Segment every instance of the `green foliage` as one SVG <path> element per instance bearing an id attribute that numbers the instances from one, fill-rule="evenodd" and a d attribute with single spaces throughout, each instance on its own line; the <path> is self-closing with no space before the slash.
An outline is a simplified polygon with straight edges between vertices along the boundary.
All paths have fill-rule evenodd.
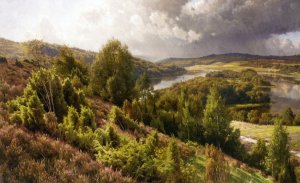
<path id="1" fill-rule="evenodd" d="M 157 168 L 154 163 L 155 153 L 158 141 L 157 133 L 153 133 L 147 137 L 146 142 L 142 144 L 131 140 L 116 149 L 114 148 L 112 149 L 106 146 L 97 145 L 97 149 L 98 153 L 98 160 L 106 165 L 111 166 L 115 169 L 122 170 L 123 174 L 131 176 L 139 180 L 143 180 L 149 182 L 159 180 L 159 177 L 157 173 Z"/>
<path id="2" fill-rule="evenodd" d="M 22 124 L 26 127 L 31 130 L 36 130 L 41 129 L 44 127 L 44 123 L 43 116 L 45 112 L 42 104 L 37 96 L 38 95 L 32 95 L 28 100 L 26 104 L 26 106 L 21 106 L 20 110 L 21 114 L 21 116 Z"/>
<path id="3" fill-rule="evenodd" d="M 224 147 L 227 137 L 231 132 L 230 124 L 231 120 L 230 117 L 226 111 L 226 110 L 223 99 L 221 97 L 217 89 L 213 88 L 212 90 L 211 88 L 210 94 L 208 97 L 206 106 L 204 114 L 203 123 L 205 131 L 205 137 L 208 143 L 212 143 L 219 147 Z"/>
<path id="4" fill-rule="evenodd" d="M 96 161 L 90 155 L 59 141 L 51 139 L 47 135 L 39 134 L 34 134 L 20 128 L 16 128 L 10 125 L 0 126 L 0 160 L 1 182 L 28 182 L 32 183 L 63 182 L 108 183 L 109 182 L 137 182 L 129 178 L 124 178 L 120 172 L 113 171 L 111 168 L 105 167 Z"/>
<path id="5" fill-rule="evenodd" d="M 267 158 L 267 167 L 270 172 L 275 179 L 277 181 L 281 183 L 288 182 L 293 182 L 294 174 L 293 176 L 294 172 L 291 170 L 290 157 L 290 151 L 288 139 L 288 135 L 286 131 L 282 125 L 282 121 L 278 121 L 275 125 L 274 130 L 271 141 L 269 146 L 269 150 Z"/>
<path id="6" fill-rule="evenodd" d="M 22 97 L 17 98 L 17 99 L 10 102 L 9 103 L 11 115 L 10 120 L 12 123 L 21 124 L 25 126 L 27 128 L 34 131 L 37 130 L 44 130 L 45 128 L 45 123 L 43 117 L 44 113 L 45 113 L 43 105 L 38 97 L 36 92 L 30 87 L 27 87 L 24 92 L 24 96 Z"/>
<path id="7" fill-rule="evenodd" d="M 96 129 L 97 125 L 96 126 L 95 116 L 93 112 L 90 108 L 83 106 L 81 106 L 80 113 L 80 119 L 79 117 L 80 126 L 85 127 L 83 126 L 87 126 L 93 129 L 94 130 Z"/>
<path id="8" fill-rule="evenodd" d="M 134 82 L 132 73 L 133 69 L 132 57 L 129 51 L 127 46 L 123 45 L 117 40 L 111 40 L 105 45 L 99 53 L 96 60 L 93 63 L 91 69 L 91 86 L 94 93 L 101 96 L 105 99 L 110 101 L 120 106 L 121 106 L 126 99 L 130 99 L 133 93 Z"/>
<path id="9" fill-rule="evenodd" d="M 63 90 L 64 98 L 66 102 L 68 105 L 69 106 L 73 106 L 77 109 L 79 109 L 81 104 L 79 100 L 79 96 L 72 84 L 69 78 L 68 78 L 64 81 L 63 86 Z"/>
<path id="10" fill-rule="evenodd" d="M 197 134 L 198 136 L 197 129 L 201 128 L 197 125 L 197 124 L 195 119 L 191 116 L 189 109 L 189 104 L 187 101 L 182 109 L 182 121 L 179 126 L 179 130 L 178 134 L 179 138 L 183 139 L 184 140 L 197 140 Z"/>
<path id="11" fill-rule="evenodd" d="M 283 124 L 288 125 L 293 125 L 294 119 L 295 119 L 295 115 L 292 110 L 291 108 L 287 108 L 283 113 L 282 116 L 282 120 Z"/>
<path id="12" fill-rule="evenodd" d="M 251 123 L 258 124 L 260 119 L 260 114 L 258 110 L 252 110 L 248 113 L 247 118 L 248 116 L 248 121 Z"/>
<path id="13" fill-rule="evenodd" d="M 121 142 L 119 135 L 117 134 L 111 126 L 109 126 L 106 131 L 107 136 L 106 143 L 107 144 L 112 147 L 114 148 L 119 146 Z"/>
<path id="14" fill-rule="evenodd" d="M 62 47 L 61 49 L 60 47 L 60 54 L 59 59 L 57 59 L 54 63 L 54 69 L 56 73 L 64 78 L 70 77 L 69 78 L 75 79 L 77 78 L 78 85 L 83 84 L 81 85 L 86 85 L 88 84 L 88 80 L 87 76 L 88 72 L 87 68 L 82 64 L 80 62 L 76 61 L 73 55 L 73 51 L 70 48 L 66 47 Z"/>
<path id="15" fill-rule="evenodd" d="M 138 121 L 142 121 L 142 113 L 141 108 L 139 103 L 135 98 L 132 102 L 132 116 L 130 116 L 130 118 L 135 120 Z"/>
<path id="16" fill-rule="evenodd" d="M 212 145 L 207 145 L 206 148 L 206 153 L 207 159 L 205 171 L 205 182 L 210 183 L 228 183 L 229 181 L 229 173 L 230 175 L 228 163 L 225 160 L 224 156 L 221 151 L 216 148 Z"/>
<path id="17" fill-rule="evenodd" d="M 300 124 L 300 115 L 298 115 L 300 114 L 296 115 L 294 121 L 293 120 L 293 125 L 295 125 L 299 126 Z"/>
<path id="18" fill-rule="evenodd" d="M 134 121 L 125 115 L 121 109 L 115 106 L 113 106 L 109 115 L 110 117 L 110 121 L 116 124 L 123 130 L 129 130 L 131 131 L 140 130 L 140 128 L 137 122 Z"/>
<path id="19" fill-rule="evenodd" d="M 59 129 L 63 135 L 66 141 L 75 145 L 76 145 L 82 149 L 85 150 L 92 152 L 94 151 L 94 142 L 97 138 L 97 133 L 93 132 L 96 128 L 95 118 L 93 112 L 88 108 L 83 106 L 82 105 L 80 115 L 74 107 L 70 106 L 68 110 L 68 113 L 66 117 L 64 117 L 63 123 L 58 125 Z"/>
<path id="20" fill-rule="evenodd" d="M 273 121 L 273 117 L 271 113 L 262 113 L 260 120 L 259 118 L 259 123 L 262 124 L 273 124 L 274 122 Z"/>
<path id="21" fill-rule="evenodd" d="M 239 159 L 244 159 L 245 154 L 244 156 L 245 150 L 241 144 L 239 140 L 240 134 L 239 130 L 234 129 L 230 126 L 231 118 L 228 113 L 223 100 L 220 95 L 217 89 L 212 88 L 208 97 L 206 107 L 204 113 L 203 123 L 204 131 L 205 142 L 210 144 L 214 144 L 216 146 L 220 148 L 225 152 L 230 154 Z"/>
<path id="22" fill-rule="evenodd" d="M 256 145 L 253 147 L 251 155 L 251 164 L 254 166 L 259 168 L 263 170 L 265 169 L 265 165 L 267 154 L 268 153 L 266 144 L 264 140 L 260 139 L 258 139 Z"/>
<path id="23" fill-rule="evenodd" d="M 46 112 L 54 112 L 60 121 L 66 113 L 67 111 L 67 105 L 64 99 L 62 85 L 59 78 L 54 74 L 53 74 L 51 70 L 42 69 L 32 74 L 31 78 L 29 80 L 28 84 L 37 94 L 40 100 L 43 104 Z"/>
<path id="24" fill-rule="evenodd" d="M 173 138 L 169 143 L 167 150 L 165 168 L 165 172 L 167 177 L 166 181 L 169 182 L 181 182 L 183 177 L 182 178 L 181 166 L 182 162 L 180 152 L 176 142 Z"/>

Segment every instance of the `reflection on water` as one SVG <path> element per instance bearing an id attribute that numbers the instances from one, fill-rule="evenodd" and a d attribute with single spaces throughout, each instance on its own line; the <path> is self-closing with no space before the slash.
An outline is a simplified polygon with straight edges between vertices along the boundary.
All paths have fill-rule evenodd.
<path id="1" fill-rule="evenodd" d="M 294 112 L 299 113 L 300 113 L 300 85 L 282 81 L 274 82 L 273 80 L 272 84 L 273 86 L 271 89 L 271 101 L 272 103 L 271 108 L 271 112 L 278 113 L 282 112 L 284 110 L 288 107 L 292 108 Z M 155 91 L 156 90 L 167 88 L 172 86 L 173 84 L 186 81 L 194 78 L 199 76 L 206 77 L 204 76 L 208 73 L 212 71 L 209 70 L 207 71 L 202 71 L 198 73 L 194 74 L 187 74 L 176 77 L 161 80 L 161 81 L 153 86 Z"/>
<path id="2" fill-rule="evenodd" d="M 294 84 L 286 82 L 272 82 L 272 86 L 273 85 L 276 87 L 272 88 L 272 95 L 283 98 L 287 98 L 295 100 L 300 100 L 300 85 L 296 84 Z"/>
<path id="3" fill-rule="evenodd" d="M 286 109 L 288 107 L 290 107 L 294 110 L 292 111 L 299 113 L 300 111 L 300 85 L 282 81 L 278 82 L 272 82 L 272 86 L 273 84 L 274 86 L 271 90 L 271 102 L 272 100 L 271 112 L 278 113 L 279 113 Z"/>
<path id="4" fill-rule="evenodd" d="M 154 90 L 157 90 L 171 87 L 173 84 L 183 82 L 194 78 L 200 76 L 205 77 L 207 73 L 211 72 L 209 71 L 200 71 L 202 72 L 198 72 L 194 74 L 187 74 L 175 77 L 169 78 L 164 79 L 162 80 L 158 83 L 153 86 Z"/>

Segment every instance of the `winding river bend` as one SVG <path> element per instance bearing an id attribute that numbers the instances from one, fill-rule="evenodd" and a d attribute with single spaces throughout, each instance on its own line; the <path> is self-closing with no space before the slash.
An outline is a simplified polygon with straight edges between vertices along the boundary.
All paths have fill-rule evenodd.
<path id="1" fill-rule="evenodd" d="M 294 84 L 287 81 L 273 81 L 271 82 L 273 86 L 271 89 L 271 109 L 270 109 L 272 113 L 280 113 L 285 109 L 290 106 L 295 113 L 300 113 L 300 85 L 298 84 Z M 169 78 L 164 79 L 162 80 L 158 83 L 153 86 L 155 91 L 156 90 L 172 87 L 171 86 L 176 83 L 185 82 L 196 77 L 200 76 L 205 77 L 207 73 L 212 72 L 211 70 L 208 70 L 204 71 L 198 72 L 194 74 L 185 74 L 180 76 Z"/>

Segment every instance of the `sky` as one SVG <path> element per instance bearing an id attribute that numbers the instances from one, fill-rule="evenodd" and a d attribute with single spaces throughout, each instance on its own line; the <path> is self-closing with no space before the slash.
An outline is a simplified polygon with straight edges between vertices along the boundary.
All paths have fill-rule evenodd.
<path id="1" fill-rule="evenodd" d="M 23 41 L 38 39 L 52 43 L 65 44 L 69 46 L 95 51 L 99 51 L 106 42 L 113 38 L 118 39 L 128 46 L 133 55 L 153 60 L 157 60 L 170 57 L 197 57 L 212 54 L 230 53 L 234 52 L 267 55 L 289 55 L 300 54 L 300 0 L 83 0 L 0 0 L 0 37 L 16 41 Z"/>

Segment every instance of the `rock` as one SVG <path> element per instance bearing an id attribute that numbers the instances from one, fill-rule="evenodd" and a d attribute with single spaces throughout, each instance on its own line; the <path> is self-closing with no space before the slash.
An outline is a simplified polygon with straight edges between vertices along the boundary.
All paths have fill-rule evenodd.
<path id="1" fill-rule="evenodd" d="M 0 57 L 0 64 L 7 64 L 8 63 L 6 58 L 4 57 Z"/>

